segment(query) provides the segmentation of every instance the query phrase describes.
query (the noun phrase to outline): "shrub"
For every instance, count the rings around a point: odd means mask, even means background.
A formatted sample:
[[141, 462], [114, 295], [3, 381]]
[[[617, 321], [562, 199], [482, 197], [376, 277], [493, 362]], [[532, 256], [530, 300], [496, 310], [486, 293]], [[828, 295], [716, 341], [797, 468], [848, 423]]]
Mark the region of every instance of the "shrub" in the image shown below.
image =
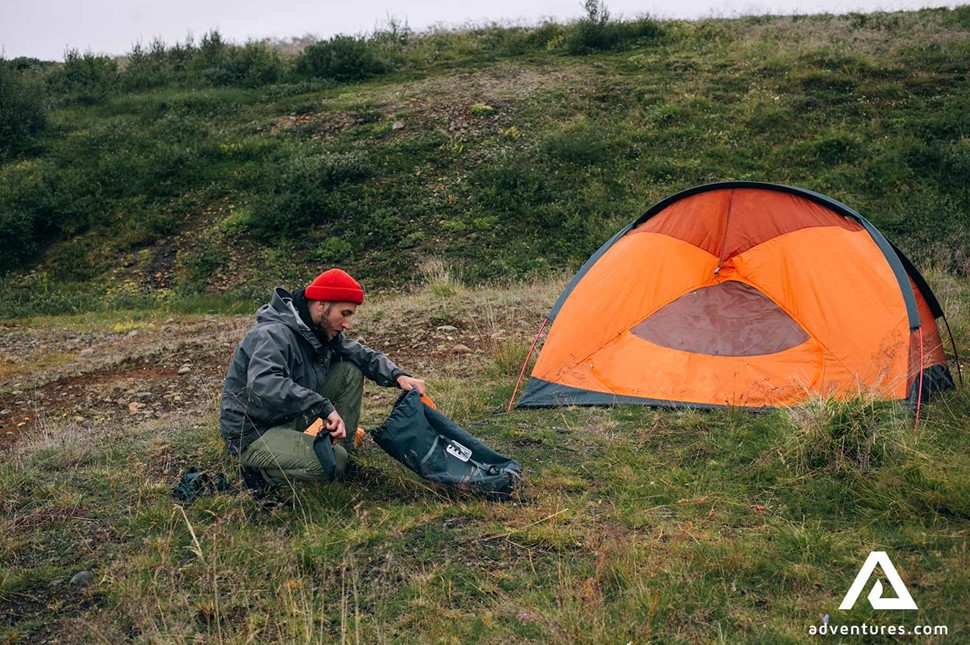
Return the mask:
[[204, 292], [211, 280], [214, 272], [224, 266], [229, 259], [227, 253], [210, 239], [204, 238], [199, 240], [195, 248], [181, 250], [178, 255], [179, 276], [177, 290], [179, 294], [195, 294]]
[[254, 202], [253, 215], [246, 223], [252, 234], [261, 239], [293, 238], [305, 234], [307, 227], [320, 224], [332, 223], [346, 214], [352, 206], [338, 190], [342, 185], [361, 181], [371, 175], [372, 169], [368, 157], [362, 152], [338, 153], [327, 152], [320, 154], [298, 154], [287, 164], [279, 175], [271, 178], [272, 188], [270, 194], [261, 196]]
[[30, 161], [4, 167], [0, 173], [0, 248], [4, 249], [0, 257], [0, 273], [6, 272], [29, 263], [40, 250], [40, 238], [51, 230], [59, 210], [58, 199], [51, 185], [49, 167]]
[[472, 177], [472, 184], [477, 187], [478, 200], [484, 211], [523, 215], [532, 212], [535, 206], [552, 201], [553, 196], [544, 173], [540, 170], [526, 163], [506, 160], [502, 162], [482, 168]]
[[121, 82], [127, 89], [144, 89], [166, 85], [172, 81], [174, 70], [165, 45], [162, 41], [155, 39], [146, 51], [139, 42], [135, 44], [120, 75]]
[[584, 7], [587, 15], [573, 26], [572, 30], [565, 39], [566, 49], [569, 54], [579, 55], [618, 48], [627, 41], [634, 41], [638, 39], [655, 39], [664, 33], [658, 22], [648, 18], [643, 18], [630, 22], [620, 22], [612, 21], [605, 3], [600, 0], [585, 0]]
[[388, 65], [376, 56], [370, 43], [364, 39], [338, 35], [326, 41], [321, 41], [308, 47], [301, 53], [296, 62], [296, 72], [305, 77], [329, 79], [340, 82], [363, 80], [389, 71]]
[[82, 55], [74, 48], [66, 52], [64, 64], [54, 69], [48, 77], [48, 84], [51, 92], [59, 94], [72, 101], [87, 104], [103, 101], [116, 87], [118, 80], [118, 67], [116, 62], [108, 57], [95, 55], [89, 52]]
[[46, 123], [46, 110], [44, 89], [39, 79], [30, 70], [18, 69], [13, 62], [0, 58], [0, 162], [8, 159], [29, 146], [31, 140], [42, 131]]
[[602, 0], [585, 0], [584, 6], [587, 16], [576, 24], [575, 28], [567, 42], [567, 51], [572, 54], [584, 54], [592, 51], [609, 49], [615, 45], [613, 32], [611, 28], [609, 12]]
[[224, 65], [228, 57], [228, 47], [217, 30], [213, 30], [204, 35], [198, 48], [191, 52], [189, 67], [203, 78], [207, 78]]
[[207, 81], [215, 86], [235, 85], [247, 87], [256, 87], [273, 83], [280, 79], [283, 74], [283, 64], [278, 54], [269, 50], [263, 43], [250, 42], [241, 47], [233, 46], [228, 48], [222, 60], [218, 65], [206, 69], [204, 73]]

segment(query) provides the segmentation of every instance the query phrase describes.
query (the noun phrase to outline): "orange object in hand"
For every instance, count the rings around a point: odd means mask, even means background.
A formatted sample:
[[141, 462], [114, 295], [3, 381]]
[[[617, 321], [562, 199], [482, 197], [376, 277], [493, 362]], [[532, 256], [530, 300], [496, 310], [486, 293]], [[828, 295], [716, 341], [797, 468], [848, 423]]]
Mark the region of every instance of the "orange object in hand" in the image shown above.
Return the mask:
[[354, 447], [359, 448], [365, 438], [366, 432], [362, 427], [358, 427], [355, 432], [354, 439]]
[[430, 398], [425, 394], [420, 395], [420, 400], [427, 406], [432, 409], [437, 409], [436, 406]]
[[303, 433], [314, 437], [318, 435], [324, 427], [324, 422], [321, 418], [317, 418]]

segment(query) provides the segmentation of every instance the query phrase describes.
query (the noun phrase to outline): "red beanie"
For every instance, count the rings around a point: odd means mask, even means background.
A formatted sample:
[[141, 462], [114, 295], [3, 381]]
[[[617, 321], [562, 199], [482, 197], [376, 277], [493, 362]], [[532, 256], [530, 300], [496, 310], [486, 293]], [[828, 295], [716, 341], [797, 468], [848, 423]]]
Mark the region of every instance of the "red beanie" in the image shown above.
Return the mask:
[[305, 290], [305, 297], [309, 300], [316, 300], [332, 302], [349, 302], [359, 304], [363, 304], [364, 293], [357, 281], [344, 271], [334, 268], [320, 274]]

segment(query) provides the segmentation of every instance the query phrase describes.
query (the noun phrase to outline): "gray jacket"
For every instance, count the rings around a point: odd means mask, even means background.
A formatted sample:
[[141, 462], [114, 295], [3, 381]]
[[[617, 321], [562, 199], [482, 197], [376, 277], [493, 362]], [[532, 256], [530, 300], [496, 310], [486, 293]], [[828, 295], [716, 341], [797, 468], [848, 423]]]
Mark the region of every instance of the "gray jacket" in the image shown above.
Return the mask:
[[236, 454], [270, 428], [292, 423], [299, 418], [301, 426], [307, 426], [317, 417], [326, 418], [335, 408], [321, 393], [331, 361], [346, 360], [360, 368], [364, 376], [382, 386], [396, 386], [396, 378], [405, 373], [384, 355], [340, 334], [324, 346], [300, 318], [290, 294], [282, 288], [276, 288], [270, 303], [260, 308], [256, 314], [257, 324], [248, 331], [233, 356], [227, 374], [221, 398], [220, 431], [230, 451]]

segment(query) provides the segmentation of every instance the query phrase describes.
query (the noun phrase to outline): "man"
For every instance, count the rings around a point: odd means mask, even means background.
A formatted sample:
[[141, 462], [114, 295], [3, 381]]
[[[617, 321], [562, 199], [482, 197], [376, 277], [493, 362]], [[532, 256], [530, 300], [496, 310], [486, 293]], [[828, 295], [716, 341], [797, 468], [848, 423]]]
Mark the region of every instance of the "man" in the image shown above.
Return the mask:
[[[365, 296], [357, 281], [340, 269], [331, 269], [319, 275], [310, 285], [292, 295], [277, 287], [270, 303], [256, 311], [257, 324], [248, 331], [234, 354], [228, 370], [221, 399], [220, 430], [230, 452], [239, 456], [242, 467], [258, 470], [267, 482], [278, 484], [294, 481], [331, 481], [342, 476], [348, 462], [348, 452], [339, 443], [356, 430], [361, 410], [364, 376], [382, 386], [396, 386], [406, 391], [416, 388], [424, 395], [425, 381], [409, 376], [384, 355], [344, 336]], [[324, 422], [319, 437], [307, 432], [318, 418]]]

